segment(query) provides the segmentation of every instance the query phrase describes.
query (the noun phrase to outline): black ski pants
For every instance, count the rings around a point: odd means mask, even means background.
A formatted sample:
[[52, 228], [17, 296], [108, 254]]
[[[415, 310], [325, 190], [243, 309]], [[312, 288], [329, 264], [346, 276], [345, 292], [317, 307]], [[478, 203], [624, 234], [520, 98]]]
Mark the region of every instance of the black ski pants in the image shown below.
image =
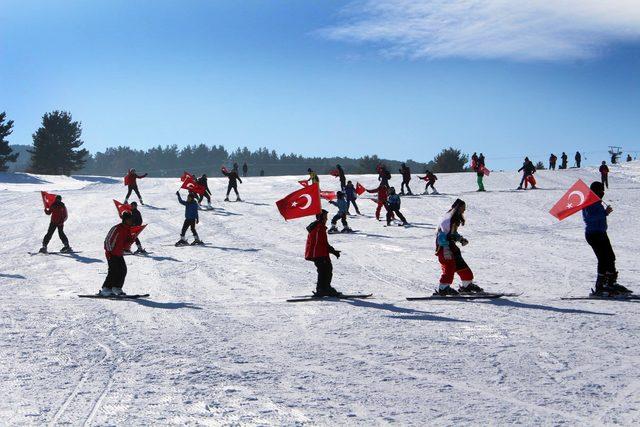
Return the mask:
[[355, 199], [353, 200], [349, 200], [350, 205], [353, 205], [357, 214], [361, 214], [358, 207]]
[[397, 215], [400, 220], [404, 223], [407, 222], [405, 218], [397, 207], [389, 207], [388, 205], [387, 210], [386, 218], [387, 222], [387, 225], [390, 225], [391, 222], [394, 217], [394, 214]]
[[198, 235], [196, 231], [196, 220], [194, 219], [185, 219], [181, 231], [181, 236], [185, 236], [187, 229], [190, 228], [194, 236], [197, 237]]
[[338, 220], [341, 220], [343, 227], [348, 227], [348, 224], [346, 218], [346, 213], [338, 213], [332, 218], [331, 222], [332, 226], [337, 224]]
[[50, 223], [48, 230], [46, 234], [43, 239], [43, 246], [47, 246], [51, 239], [55, 230], [57, 229], [59, 237], [63, 244], [66, 246], [69, 244], [68, 239], [63, 229], [65, 225], [61, 224], [57, 225], [53, 223]]
[[409, 180], [403, 179], [402, 183], [401, 184], [401, 193], [405, 194], [404, 193], [404, 189], [406, 185], [407, 193], [408, 194], [412, 194], [411, 190], [409, 187]]
[[616, 272], [615, 261], [615, 255], [611, 245], [610, 241], [606, 232], [602, 233], [592, 233], [586, 234], [586, 239], [588, 243], [592, 248], [597, 258], [598, 263], [597, 268], [598, 274], [614, 273]]
[[200, 194], [199, 198], [198, 202], [201, 203], [204, 198], [206, 198], [208, 204], [212, 203], [211, 202], [211, 198], [208, 192], [206, 191], [201, 195]]
[[608, 189], [609, 188], [608, 179], [608, 174], [601, 174], [601, 181], [604, 187]]
[[239, 197], [239, 195], [236, 182], [229, 182], [226, 194], [227, 199], [229, 195], [232, 189], [233, 189], [237, 197]]
[[328, 255], [327, 257], [323, 257], [312, 259], [317, 269], [318, 276], [317, 281], [317, 291], [327, 290], [331, 288], [332, 275], [333, 271], [332, 263]]
[[122, 288], [124, 284], [127, 273], [127, 267], [123, 256], [112, 256], [108, 260], [108, 271], [107, 276], [103, 285], [104, 288]]
[[135, 186], [130, 186], [128, 187], [128, 191], [126, 196], [126, 200], [128, 200], [132, 193], [134, 191], [137, 196], [139, 200], [141, 200], [141, 196], [138, 188], [137, 185]]

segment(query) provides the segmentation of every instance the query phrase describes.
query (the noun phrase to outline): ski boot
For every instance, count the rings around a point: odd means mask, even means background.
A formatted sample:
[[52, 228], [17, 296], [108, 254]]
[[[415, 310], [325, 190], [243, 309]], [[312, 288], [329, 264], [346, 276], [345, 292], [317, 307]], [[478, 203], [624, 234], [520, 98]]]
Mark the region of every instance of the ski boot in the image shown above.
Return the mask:
[[313, 293], [315, 298], [316, 297], [320, 298], [323, 297], [339, 297], [343, 295], [334, 288], [330, 286], [327, 288], [317, 288], [315, 292]]
[[143, 200], [141, 199], [139, 199], [141, 205], [144, 206]]
[[128, 255], [132, 255], [134, 253], [129, 249], [125, 249], [124, 251], [123, 249], [123, 253]]
[[633, 293], [632, 291], [625, 287], [617, 283], [618, 271], [613, 273], [607, 273], [606, 275], [607, 283], [607, 287], [617, 294], [622, 295], [627, 295]]
[[40, 248], [39, 253], [47, 254], [48, 253], [47, 248], [47, 247], [48, 246], [44, 245]]
[[242, 202], [243, 200], [239, 197], [237, 197], [236, 202]]
[[229, 201], [229, 198], [227, 197], [223, 200], [227, 202]]
[[111, 297], [115, 295], [111, 288], [102, 287], [98, 294], [100, 296], [107, 297]]
[[60, 252], [63, 253], [69, 253], [73, 252], [72, 248], [68, 245], [65, 245], [64, 247], [60, 249]]
[[114, 296], [126, 296], [126, 292], [125, 294], [122, 290], [122, 288], [115, 287], [111, 289], [111, 290]]
[[175, 246], [179, 247], [182, 246], [187, 246], [188, 244], [188, 243], [184, 236], [181, 236], [179, 241], [175, 243]]
[[335, 226], [337, 225], [332, 225], [328, 231], [329, 235], [330, 234], [338, 233], [339, 231], [337, 227]]
[[523, 188], [524, 187], [520, 186], [515, 189], [517, 190], [523, 190]]
[[140, 247], [138, 247], [136, 251], [133, 253], [137, 255], [138, 254], [146, 255], [147, 253], [147, 252], [144, 248]]
[[349, 227], [344, 227], [341, 231], [341, 233], [353, 233], [353, 230]]
[[459, 295], [459, 292], [454, 289], [449, 285], [439, 285], [439, 286], [434, 293], [434, 295], [439, 296], [454, 296]]
[[190, 244], [193, 246], [195, 246], [200, 245], [200, 246], [204, 245], [204, 241], [203, 243], [199, 238], [198, 235], [195, 235], [194, 237], [194, 241]]
[[207, 209], [209, 210], [213, 210], [214, 209], [212, 205], [210, 204], [212, 203], [208, 203], [207, 205]]
[[474, 284], [473, 282], [469, 282], [469, 283], [461, 285], [458, 290], [458, 293], [463, 294], [483, 293], [484, 292], [483, 288], [480, 287]]
[[438, 195], [441, 194], [437, 191], [435, 190], [430, 194], [434, 195]]

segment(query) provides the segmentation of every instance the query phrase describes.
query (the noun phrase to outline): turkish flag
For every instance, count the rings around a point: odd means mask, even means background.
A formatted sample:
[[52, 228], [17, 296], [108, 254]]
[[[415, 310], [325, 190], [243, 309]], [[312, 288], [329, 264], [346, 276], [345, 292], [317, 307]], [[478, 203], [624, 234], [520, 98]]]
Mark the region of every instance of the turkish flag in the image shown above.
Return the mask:
[[356, 187], [356, 191], [357, 195], [362, 195], [366, 191], [365, 187], [360, 184], [361, 183], [357, 182]]
[[185, 171], [184, 170], [183, 174], [180, 179], [181, 179], [182, 183], [183, 182], [187, 179], [189, 178], [193, 180], [195, 180], [194, 176], [189, 173]]
[[336, 192], [334, 191], [320, 191], [320, 197], [322, 198], [330, 201], [336, 199], [337, 197]]
[[481, 169], [482, 173], [486, 176], [489, 176], [491, 172], [489, 169], [484, 166], [482, 166]]
[[602, 201], [582, 180], [578, 180], [548, 212], [560, 220], [562, 220], [575, 213], [593, 204]]
[[[139, 234], [145, 229], [147, 225], [145, 224], [146, 225], [136, 226], [131, 226], [130, 229], [131, 241], [134, 242]], [[132, 244], [130, 244], [124, 249], [129, 250], [130, 250]]]
[[192, 192], [202, 195], [206, 191], [205, 187], [197, 183], [193, 178], [194, 177], [188, 176], [190, 177], [186, 177], [181, 186], [182, 189], [186, 189]]
[[315, 215], [321, 212], [321, 205], [319, 185], [315, 183], [306, 187], [296, 191], [288, 195], [284, 198], [276, 202], [276, 206], [281, 214], [286, 220]]
[[224, 174], [228, 173], [228, 169], [224, 166], [221, 167], [221, 172]]
[[334, 169], [329, 172], [331, 176], [338, 177], [340, 176], [338, 169]]
[[301, 180], [297, 182], [303, 187], [307, 187], [309, 186], [309, 182], [306, 180]]
[[41, 191], [41, 194], [43, 202], [45, 209], [49, 209], [53, 204], [54, 203], [57, 196], [56, 194], [48, 193], [44, 191]]
[[114, 199], [113, 200], [113, 201], [118, 211], [119, 216], [121, 217], [124, 212], [131, 212], [131, 206], [128, 204], [124, 204]]

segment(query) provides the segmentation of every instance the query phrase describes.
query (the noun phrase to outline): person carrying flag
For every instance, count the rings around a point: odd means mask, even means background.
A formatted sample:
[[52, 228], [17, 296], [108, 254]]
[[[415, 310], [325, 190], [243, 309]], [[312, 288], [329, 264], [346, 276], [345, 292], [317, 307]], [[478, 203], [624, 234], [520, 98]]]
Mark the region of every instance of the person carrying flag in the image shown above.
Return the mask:
[[123, 256], [125, 248], [129, 247], [133, 242], [131, 235], [131, 227], [133, 224], [133, 219], [130, 212], [126, 211], [121, 215], [122, 220], [120, 224], [113, 226], [108, 233], [104, 241], [104, 246], [105, 254], [108, 264], [108, 273], [103, 285], [98, 295], [108, 297], [126, 295], [122, 290], [127, 273], [127, 267]]
[[336, 193], [337, 201], [329, 200], [329, 203], [334, 205], [334, 206], [338, 207], [338, 213], [332, 218], [331, 223], [331, 227], [328, 232], [331, 233], [337, 233], [338, 229], [336, 225], [338, 220], [340, 220], [343, 226], [342, 233], [352, 232], [351, 228], [349, 228], [346, 217], [348, 212], [349, 202], [346, 200], [345, 195], [341, 190]]
[[233, 189], [237, 197], [236, 201], [242, 201], [239, 195], [237, 184], [238, 182], [242, 183], [242, 181], [238, 174], [238, 166], [235, 162], [233, 168], [230, 172], [225, 169], [222, 170], [223, 174], [228, 178], [228, 186], [226, 194], [224, 201], [229, 201], [229, 195], [232, 189]]
[[527, 157], [525, 157], [522, 167], [517, 172], [523, 172], [522, 178], [520, 183], [517, 189], [522, 191], [524, 183], [526, 190], [528, 183], [531, 183], [531, 188], [536, 189], [535, 181], [532, 182], [533, 176], [533, 174], [537, 171], [532, 161]]
[[56, 195], [54, 203], [49, 208], [45, 207], [44, 212], [51, 217], [50, 223], [47, 232], [44, 236], [41, 249], [38, 251], [41, 253], [47, 253], [47, 247], [53, 235], [54, 231], [57, 231], [60, 239], [64, 245], [60, 252], [65, 253], [72, 252], [72, 248], [69, 246], [69, 242], [64, 230], [64, 223], [68, 217], [68, 213], [65, 205], [62, 201], [62, 197], [60, 195]]
[[331, 286], [333, 267], [329, 255], [333, 254], [336, 258], [340, 257], [341, 252], [332, 247], [328, 242], [327, 229], [328, 211], [323, 209], [316, 216], [316, 220], [306, 227], [308, 233], [305, 250], [305, 259], [313, 262], [317, 270], [317, 285], [314, 295], [318, 297], [331, 296], [339, 296], [343, 295]]
[[369, 193], [378, 193], [377, 202], [377, 207], [375, 213], [376, 219], [380, 222], [380, 215], [382, 207], [386, 206], [388, 195], [388, 186], [381, 183], [377, 189], [371, 190], [365, 190]]
[[346, 185], [344, 190], [348, 204], [348, 206], [353, 205], [357, 214], [361, 216], [361, 213], [356, 202], [357, 198], [357, 193], [356, 189], [353, 184], [352, 181], [349, 180]]
[[132, 168], [129, 171], [126, 177], [126, 185], [128, 186], [128, 190], [127, 194], [125, 198], [124, 204], [128, 204], [128, 200], [132, 192], [136, 192], [135, 193], [139, 199], [141, 205], [144, 205], [138, 187], [137, 183], [137, 179], [141, 179], [149, 175], [146, 173], [142, 175], [137, 175], [136, 170]]
[[427, 195], [429, 194], [428, 189], [430, 186], [432, 189], [432, 193], [430, 194], [439, 194], [437, 190], [436, 190], [434, 186], [436, 179], [437, 181], [437, 176], [427, 169], [425, 172], [425, 176], [423, 177], [419, 177], [419, 179], [425, 180], [426, 183], [424, 192], [423, 194]]
[[318, 176], [316, 172], [315, 172], [310, 168], [308, 168], [309, 177], [306, 181], [312, 184], [319, 184], [320, 181]]
[[197, 184], [198, 184], [204, 188], [206, 190], [201, 194], [199, 195], [198, 204], [200, 205], [203, 199], [206, 198], [207, 200], [207, 208], [209, 209], [213, 209], [212, 205], [211, 204], [211, 194], [212, 194], [208, 186], [208, 182], [207, 175], [202, 173], [201, 177], [196, 180]]
[[179, 241], [174, 245], [179, 246], [184, 246], [188, 245], [185, 235], [188, 228], [190, 228], [195, 240], [190, 245], [201, 245], [205, 244], [200, 240], [195, 225], [199, 223], [198, 208], [198, 204], [193, 193], [189, 193], [185, 202], [181, 197], [179, 191], [176, 191], [179, 203], [185, 206], [185, 219], [182, 227]]
[[[597, 259], [597, 276], [595, 288], [592, 292], [592, 296], [613, 296], [633, 293], [629, 289], [617, 283], [618, 274], [615, 264], [616, 257], [607, 234], [607, 218], [613, 211], [611, 206], [604, 207], [602, 203], [598, 202], [590, 205], [582, 210], [583, 219], [585, 223], [585, 238], [587, 242], [592, 248]], [[591, 191], [597, 195], [601, 200], [604, 196], [605, 190], [604, 186], [601, 182], [595, 181], [590, 185]]]

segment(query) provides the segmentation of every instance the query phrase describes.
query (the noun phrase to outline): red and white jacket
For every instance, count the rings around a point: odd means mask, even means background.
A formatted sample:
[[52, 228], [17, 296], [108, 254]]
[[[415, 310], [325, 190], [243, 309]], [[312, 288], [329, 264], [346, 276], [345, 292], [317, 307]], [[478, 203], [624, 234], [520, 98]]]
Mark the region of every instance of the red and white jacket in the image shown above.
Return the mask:
[[109, 259], [113, 256], [123, 256], [124, 249], [130, 246], [134, 241], [131, 235], [131, 227], [123, 223], [115, 225], [111, 228], [106, 237], [104, 243], [104, 247], [106, 258]]

